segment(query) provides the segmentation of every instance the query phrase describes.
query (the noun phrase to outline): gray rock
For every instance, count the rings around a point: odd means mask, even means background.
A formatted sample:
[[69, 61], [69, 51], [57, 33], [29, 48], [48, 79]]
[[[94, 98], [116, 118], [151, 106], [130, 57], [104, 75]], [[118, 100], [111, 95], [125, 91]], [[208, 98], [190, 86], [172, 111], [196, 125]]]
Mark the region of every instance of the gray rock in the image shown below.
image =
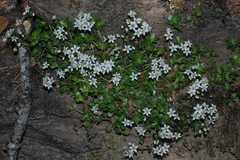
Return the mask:
[[35, 12], [49, 20], [55, 15], [60, 18], [67, 17], [73, 18], [80, 12], [89, 12], [105, 21], [107, 26], [106, 31], [110, 33], [120, 32], [120, 28], [124, 21], [127, 16], [127, 13], [131, 10], [135, 10], [138, 14], [152, 25], [155, 32], [159, 33], [165, 29], [165, 20], [167, 16], [167, 10], [166, 12], [165, 2], [158, 0], [102, 0], [101, 2], [94, 0], [48, 0], [46, 3], [41, 0], [31, 0], [31, 5]]

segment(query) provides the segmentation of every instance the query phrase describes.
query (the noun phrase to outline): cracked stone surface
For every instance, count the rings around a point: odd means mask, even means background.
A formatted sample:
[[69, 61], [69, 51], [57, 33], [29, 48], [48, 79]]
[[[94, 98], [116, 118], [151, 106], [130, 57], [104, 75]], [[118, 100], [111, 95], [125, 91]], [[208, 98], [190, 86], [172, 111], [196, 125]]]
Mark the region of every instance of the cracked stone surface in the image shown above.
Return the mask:
[[[19, 160], [121, 160], [122, 156], [123, 148], [129, 141], [134, 142], [138, 140], [133, 132], [130, 136], [120, 136], [115, 134], [110, 125], [106, 122], [94, 126], [90, 128], [84, 128], [79, 111], [85, 106], [76, 105], [74, 110], [70, 111], [73, 101], [69, 95], [60, 95], [57, 90], [49, 93], [42, 88], [37, 66], [33, 65], [32, 70], [33, 94], [33, 107], [27, 128], [19, 155]], [[120, 27], [129, 10], [135, 10], [152, 25], [153, 31], [159, 36], [163, 35], [166, 25], [166, 19], [168, 12], [164, 1], [158, 0], [103, 0], [100, 2], [93, 0], [50, 0], [46, 1], [38, 0], [31, 0], [30, 2], [33, 7], [38, 13], [46, 18], [50, 19], [52, 15], [56, 15], [60, 17], [72, 17], [80, 11], [91, 12], [107, 22], [106, 32], [114, 33], [120, 31]], [[220, 111], [220, 119], [217, 123], [216, 127], [205, 137], [195, 138], [191, 132], [187, 133], [184, 138], [174, 145], [165, 160], [240, 160], [240, 103], [235, 103], [228, 106], [218, 106]], [[0, 79], [1, 83], [0, 88], [0, 160], [7, 160], [6, 145], [9, 141], [17, 114], [15, 114], [20, 102], [20, 90], [18, 57], [5, 45], [0, 45]], [[240, 34], [236, 29], [219, 19], [212, 19], [210, 17], [203, 27], [189, 28], [183, 28], [184, 36], [190, 39], [195, 43], [203, 43], [214, 49], [217, 53], [219, 64], [227, 63], [230, 52], [225, 46], [225, 39], [230, 36], [239, 36]], [[141, 151], [136, 159], [141, 160], [153, 160], [152, 156], [146, 151]], [[216, 91], [211, 94], [221, 103], [221, 92]], [[146, 141], [152, 141], [147, 139]]]

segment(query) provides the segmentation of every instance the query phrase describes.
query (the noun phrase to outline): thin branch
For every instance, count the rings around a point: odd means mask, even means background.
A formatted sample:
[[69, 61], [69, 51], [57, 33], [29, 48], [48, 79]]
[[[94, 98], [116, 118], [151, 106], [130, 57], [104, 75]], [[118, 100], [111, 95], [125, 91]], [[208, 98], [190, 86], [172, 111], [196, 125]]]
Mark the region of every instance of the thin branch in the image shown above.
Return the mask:
[[31, 108], [31, 94], [30, 75], [30, 70], [29, 72], [30, 63], [29, 56], [26, 48], [21, 47], [20, 49], [19, 47], [19, 54], [21, 73], [22, 92], [22, 96], [23, 102], [20, 106], [20, 109], [18, 113], [19, 114], [17, 119], [15, 123], [14, 132], [11, 141], [8, 146], [9, 150], [8, 149], [9, 156], [9, 160], [17, 160], [18, 152], [19, 149], [21, 144], [22, 138], [24, 134], [26, 128], [27, 122]]

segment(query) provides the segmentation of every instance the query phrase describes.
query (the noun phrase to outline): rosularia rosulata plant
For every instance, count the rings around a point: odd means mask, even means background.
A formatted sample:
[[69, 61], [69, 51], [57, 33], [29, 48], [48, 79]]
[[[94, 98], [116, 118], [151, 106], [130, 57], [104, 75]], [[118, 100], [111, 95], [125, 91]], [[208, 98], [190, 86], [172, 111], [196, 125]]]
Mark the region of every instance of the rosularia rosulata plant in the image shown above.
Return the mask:
[[[136, 12], [130, 11], [125, 22], [121, 27], [123, 31], [121, 34], [105, 34], [102, 30], [104, 23], [100, 20], [87, 13], [80, 13], [73, 22], [70, 20], [59, 20], [54, 16], [52, 22], [48, 23], [39, 18], [34, 17], [34, 26], [30, 35], [24, 36], [23, 31], [17, 30], [13, 28], [6, 32], [5, 39], [10, 43], [16, 46], [15, 50], [24, 43], [31, 50], [31, 54], [41, 65], [43, 79], [42, 84], [47, 91], [52, 92], [55, 86], [59, 86], [61, 92], [71, 94], [77, 104], [88, 102], [87, 108], [84, 109], [82, 115], [85, 124], [98, 123], [106, 120], [112, 122], [114, 128], [116, 133], [127, 135], [130, 130], [134, 130], [139, 137], [139, 144], [129, 143], [125, 152], [124, 156], [129, 159], [133, 159], [137, 154], [139, 149], [139, 145], [142, 145], [144, 137], [151, 135], [154, 139], [151, 148], [153, 156], [160, 158], [167, 155], [171, 144], [181, 138], [183, 134], [182, 124], [193, 127], [197, 134], [205, 134], [215, 122], [218, 116], [216, 105], [200, 101], [201, 97], [208, 92], [209, 83], [206, 74], [206, 69], [201, 59], [205, 55], [199, 46], [192, 44], [189, 40], [185, 40], [177, 35], [176, 30], [169, 28], [163, 34], [167, 43], [159, 45], [158, 37], [151, 32], [152, 28], [147, 22], [137, 16]], [[185, 93], [186, 97], [192, 100], [192, 115], [181, 117], [182, 113], [178, 113], [178, 108], [174, 107], [175, 100], [174, 95], [180, 91]], [[25, 14], [31, 13], [29, 9]]]

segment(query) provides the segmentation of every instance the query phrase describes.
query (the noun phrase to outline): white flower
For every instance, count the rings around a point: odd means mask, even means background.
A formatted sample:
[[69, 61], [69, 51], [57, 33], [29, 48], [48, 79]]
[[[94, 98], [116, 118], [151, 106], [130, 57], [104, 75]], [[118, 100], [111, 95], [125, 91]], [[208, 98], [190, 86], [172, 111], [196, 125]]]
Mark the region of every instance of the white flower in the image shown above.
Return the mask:
[[[144, 21], [143, 23], [142, 21], [142, 27], [141, 25], [142, 30], [142, 34], [144, 37], [147, 33], [151, 32], [152, 28], [148, 23]], [[140, 37], [139, 35], [138, 37]]]
[[166, 30], [166, 34], [165, 32], [164, 36], [167, 41], [172, 40], [174, 35], [172, 30], [169, 28], [167, 28]]
[[144, 36], [148, 33], [151, 32], [152, 28], [148, 23], [144, 21], [140, 18], [137, 18], [136, 16], [136, 12], [132, 11], [131, 10], [128, 14], [130, 18], [126, 20], [127, 28], [125, 28], [126, 33], [127, 32], [131, 31], [133, 34], [133, 35], [132, 39], [139, 38], [142, 36]]
[[19, 38], [15, 36], [12, 36], [11, 39], [12, 42], [17, 42]]
[[124, 52], [129, 53], [135, 50], [135, 47], [134, 47], [130, 45], [125, 45], [123, 49]]
[[151, 116], [151, 112], [153, 110], [150, 108], [144, 108], [143, 111], [143, 115], [146, 117], [150, 117]]
[[62, 26], [58, 26], [57, 29], [54, 30], [53, 34], [55, 35], [57, 39], [62, 40], [66, 40], [67, 39], [67, 35], [66, 37], [67, 33]]
[[197, 74], [197, 70], [198, 70], [200, 65], [198, 64], [199, 65], [195, 65], [191, 67], [191, 68], [186, 70], [185, 72], [184, 70], [184, 74], [187, 75], [189, 80], [193, 80], [202, 76], [198, 73]]
[[124, 153], [124, 156], [129, 159], [132, 159], [135, 154], [137, 154], [138, 147], [139, 146], [132, 143], [129, 143], [128, 146], [128, 151], [127, 149]]
[[180, 118], [178, 114], [175, 109], [172, 108], [171, 107], [167, 113], [169, 117], [174, 119], [175, 120], [180, 120]]
[[136, 16], [136, 12], [131, 10], [130, 10], [128, 14], [129, 17], [134, 18]]
[[122, 77], [121, 76], [119, 73], [115, 73], [113, 76], [111, 81], [112, 81], [115, 86], [118, 86], [120, 82]]
[[63, 70], [59, 70], [57, 71], [57, 75], [60, 79], [64, 79], [65, 77], [65, 72]]
[[15, 23], [16, 26], [19, 26], [23, 24], [23, 20], [21, 19], [17, 19]]
[[170, 42], [170, 44], [169, 49], [171, 53], [170, 52], [170, 56], [174, 55], [172, 54], [178, 51], [179, 47], [179, 45], [177, 45], [172, 42]]
[[43, 86], [49, 90], [54, 87], [53, 86], [53, 85], [55, 81], [54, 81], [53, 77], [50, 77], [46, 75], [47, 76], [43, 77]]
[[117, 39], [118, 38], [114, 35], [108, 35], [107, 38], [107, 42], [110, 43], [114, 43]]
[[159, 76], [160, 78], [163, 74], [167, 74], [171, 69], [169, 65], [164, 62], [164, 59], [160, 58], [158, 59], [153, 59], [151, 63], [151, 72], [149, 72], [149, 78], [152, 79], [159, 80]]
[[133, 126], [134, 122], [129, 120], [125, 118], [122, 123], [124, 127], [130, 127], [131, 128]]
[[103, 60], [105, 61], [101, 64], [102, 72], [103, 74], [108, 73], [110, 73], [113, 69], [114, 65], [115, 66], [113, 61], [111, 60]]
[[7, 38], [11, 37], [15, 30], [15, 29], [12, 28], [8, 30], [5, 34], [5, 35]]
[[153, 154], [157, 156], [163, 157], [164, 155], [168, 154], [170, 146], [171, 145], [169, 145], [166, 143], [162, 144], [164, 145], [159, 145], [155, 147], [153, 147]]
[[180, 48], [185, 56], [187, 56], [191, 55], [192, 52], [191, 51], [192, 43], [190, 41], [186, 41], [182, 43], [181, 43], [179, 48]]
[[95, 23], [91, 15], [92, 14], [86, 13], [79, 13], [78, 17], [76, 18], [74, 23], [74, 27], [81, 31], [87, 31], [91, 32], [92, 29], [95, 24]]
[[44, 62], [42, 65], [42, 69], [48, 69], [49, 66], [48, 62]]
[[101, 115], [102, 113], [97, 106], [93, 106], [91, 109], [91, 110], [93, 113], [93, 114], [97, 115]]
[[155, 145], [157, 145], [161, 142], [158, 140], [154, 140], [153, 143]]
[[90, 85], [96, 87], [97, 87], [97, 79], [94, 77], [90, 77], [89, 82]]
[[31, 9], [29, 5], [26, 5], [26, 7], [24, 9], [23, 15], [27, 15], [30, 11], [30, 9]]
[[198, 99], [200, 94], [202, 94], [207, 91], [208, 87], [208, 80], [207, 78], [203, 78], [200, 80], [197, 79], [189, 88], [188, 93], [191, 97], [194, 97]]
[[133, 81], [138, 80], [138, 76], [142, 74], [140, 72], [136, 73], [132, 72], [130, 76], [132, 82]]
[[135, 127], [136, 131], [137, 131], [138, 135], [142, 136], [146, 136], [145, 135], [146, 130], [142, 127]]
[[165, 139], [172, 139], [174, 136], [173, 132], [170, 130], [170, 126], [169, 126], [165, 124], [164, 125], [164, 126], [160, 128], [160, 130], [158, 134], [160, 137], [160, 138]]
[[57, 19], [56, 15], [53, 15], [52, 18], [52, 20], [56, 20]]
[[80, 53], [79, 49], [80, 51], [80, 47], [76, 45], [72, 45], [74, 46], [72, 47], [71, 48], [72, 53]]

